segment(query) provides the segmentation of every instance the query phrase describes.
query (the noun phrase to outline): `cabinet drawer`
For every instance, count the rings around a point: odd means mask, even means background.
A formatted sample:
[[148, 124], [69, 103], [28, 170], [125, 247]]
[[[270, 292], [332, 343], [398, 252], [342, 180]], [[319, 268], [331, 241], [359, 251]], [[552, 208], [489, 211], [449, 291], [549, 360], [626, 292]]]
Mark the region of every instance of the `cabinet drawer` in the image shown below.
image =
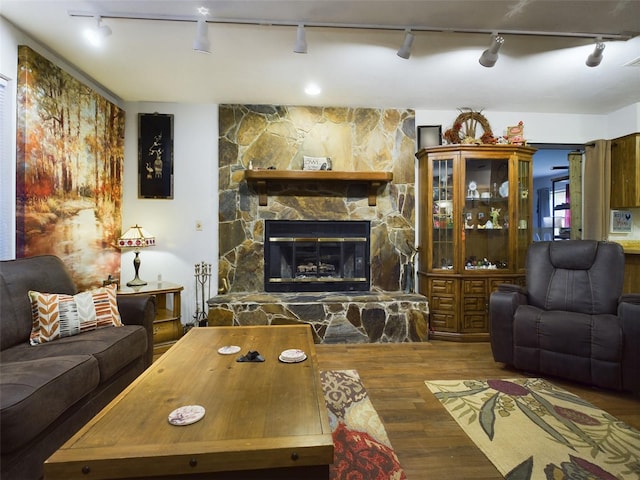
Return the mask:
[[431, 279], [431, 290], [432, 294], [454, 294], [454, 280], [442, 279]]
[[515, 279], [489, 279], [489, 287], [491, 292], [496, 291], [501, 284], [516, 284]]
[[455, 299], [451, 296], [445, 296], [433, 295], [429, 302], [429, 306], [431, 311], [447, 312], [455, 312]]
[[486, 284], [484, 279], [472, 279], [470, 280], [463, 280], [462, 284], [463, 292], [465, 294], [485, 295], [486, 290]]
[[462, 330], [469, 332], [488, 332], [487, 314], [464, 314], [462, 321]]
[[154, 346], [153, 351], [153, 362], [154, 362], [170, 349], [175, 343], [175, 342], [166, 343], [166, 342], [159, 345]]
[[468, 296], [464, 297], [463, 306], [464, 312], [487, 312], [487, 298], [484, 296], [480, 297]]
[[153, 322], [153, 338], [154, 344], [176, 340], [182, 336], [183, 328], [180, 319], [172, 319], [174, 320], [160, 321]]
[[489, 279], [489, 287], [491, 292], [496, 291], [500, 285], [505, 284], [512, 284], [522, 286], [524, 286], [526, 282], [524, 276], [518, 276], [520, 277], [504, 278], [495, 278]]
[[449, 314], [430, 311], [430, 324], [433, 329], [437, 331], [456, 331], [455, 317], [453, 313]]

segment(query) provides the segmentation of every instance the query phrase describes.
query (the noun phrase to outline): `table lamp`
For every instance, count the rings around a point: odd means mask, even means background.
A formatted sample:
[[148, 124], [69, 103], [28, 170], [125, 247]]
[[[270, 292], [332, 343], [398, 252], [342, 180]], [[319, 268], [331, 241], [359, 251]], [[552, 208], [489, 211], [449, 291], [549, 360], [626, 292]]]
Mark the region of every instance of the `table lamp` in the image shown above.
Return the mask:
[[135, 257], [133, 262], [135, 271], [135, 278], [127, 283], [127, 286], [133, 287], [147, 285], [147, 282], [139, 278], [139, 268], [141, 262], [139, 256], [140, 249], [151, 246], [155, 246], [155, 237], [140, 226], [136, 224], [125, 232], [118, 240], [117, 246], [121, 249], [129, 248], [133, 248], [135, 253]]

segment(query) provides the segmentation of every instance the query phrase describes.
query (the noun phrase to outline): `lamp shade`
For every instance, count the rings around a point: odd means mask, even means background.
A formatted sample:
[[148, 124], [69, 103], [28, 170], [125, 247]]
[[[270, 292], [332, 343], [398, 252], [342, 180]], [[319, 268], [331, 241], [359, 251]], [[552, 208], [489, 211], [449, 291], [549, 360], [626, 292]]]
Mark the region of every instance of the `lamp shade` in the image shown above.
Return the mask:
[[155, 237], [140, 226], [136, 224], [127, 230], [118, 240], [117, 246], [122, 249], [127, 248], [135, 248], [137, 249], [151, 246], [155, 246]]
[[141, 262], [139, 256], [140, 249], [151, 246], [155, 246], [155, 237], [140, 226], [136, 224], [125, 232], [118, 240], [118, 246], [120, 249], [133, 248], [135, 252], [135, 257], [133, 262], [135, 271], [135, 276], [133, 280], [127, 282], [127, 286], [134, 287], [139, 287], [147, 284], [147, 282], [139, 278], [139, 270]]

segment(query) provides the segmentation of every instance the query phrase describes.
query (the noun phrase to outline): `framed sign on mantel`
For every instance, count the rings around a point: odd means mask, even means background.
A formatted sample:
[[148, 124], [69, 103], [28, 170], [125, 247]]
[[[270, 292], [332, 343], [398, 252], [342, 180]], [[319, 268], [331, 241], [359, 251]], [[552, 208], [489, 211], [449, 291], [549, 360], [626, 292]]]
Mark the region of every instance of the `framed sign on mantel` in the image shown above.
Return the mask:
[[173, 115], [156, 113], [150, 114], [139, 113], [139, 163], [138, 167], [139, 177], [138, 198], [152, 198], [173, 199]]

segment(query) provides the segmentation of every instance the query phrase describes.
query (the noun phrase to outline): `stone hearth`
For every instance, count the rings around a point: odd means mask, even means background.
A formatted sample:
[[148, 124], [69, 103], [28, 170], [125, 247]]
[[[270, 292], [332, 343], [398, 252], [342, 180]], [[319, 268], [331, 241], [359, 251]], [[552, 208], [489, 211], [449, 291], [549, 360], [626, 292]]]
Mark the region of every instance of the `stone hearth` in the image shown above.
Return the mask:
[[326, 344], [352, 343], [419, 342], [428, 340], [428, 308], [426, 297], [417, 294], [366, 292], [346, 293], [342, 292], [308, 293], [278, 293], [228, 294], [214, 297], [208, 301], [209, 308], [208, 317], [209, 326], [235, 326], [309, 324], [313, 328], [314, 342]]

